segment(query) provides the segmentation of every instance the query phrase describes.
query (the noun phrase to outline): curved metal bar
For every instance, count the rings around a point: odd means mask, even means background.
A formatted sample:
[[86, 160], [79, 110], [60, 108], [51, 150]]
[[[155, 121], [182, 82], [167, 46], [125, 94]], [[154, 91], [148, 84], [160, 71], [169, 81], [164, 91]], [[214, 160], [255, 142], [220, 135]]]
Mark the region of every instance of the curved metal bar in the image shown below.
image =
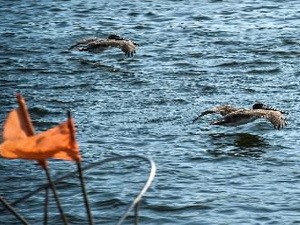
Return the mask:
[[144, 186], [141, 190], [137, 197], [134, 200], [120, 219], [117, 224], [117, 225], [121, 225], [124, 220], [125, 220], [129, 213], [140, 201], [142, 197], [146, 192], [150, 186], [155, 176], [156, 170], [156, 166], [153, 160], [145, 157], [142, 158], [149, 160], [147, 161], [149, 161], [151, 165], [151, 169], [149, 174], [148, 179]]
[[[94, 163], [92, 163], [82, 168], [83, 171], [91, 169], [97, 166], [99, 166], [109, 162], [116, 161], [133, 158], [140, 159], [142, 159], [149, 162], [151, 166], [151, 167], [148, 178], [142, 189], [123, 215], [119, 220], [117, 224], [118, 225], [123, 224], [121, 223], [125, 220], [129, 213], [134, 207], [141, 199], [142, 197], [146, 192], [150, 186], [155, 176], [156, 171], [156, 167], [155, 162], [151, 159], [147, 157], [138, 155], [129, 155], [127, 156], [118, 156], [110, 158], [105, 159]], [[38, 192], [46, 188], [49, 188], [50, 184], [44, 184], [35, 190], [29, 193], [21, 198], [10, 204], [12, 206], [14, 206], [23, 201], [29, 198]], [[56, 184], [63, 180], [67, 178], [70, 178], [70, 176], [74, 176], [78, 173], [75, 171], [67, 174], [53, 181], [54, 184]]]

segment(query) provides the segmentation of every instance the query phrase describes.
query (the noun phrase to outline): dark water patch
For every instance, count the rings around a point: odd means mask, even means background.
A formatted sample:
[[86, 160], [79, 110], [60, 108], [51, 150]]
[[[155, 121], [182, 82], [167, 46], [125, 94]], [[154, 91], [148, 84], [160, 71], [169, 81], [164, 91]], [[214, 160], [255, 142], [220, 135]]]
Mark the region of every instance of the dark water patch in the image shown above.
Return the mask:
[[[243, 6], [243, 11], [252, 12], [252, 11], [256, 11], [269, 12], [271, 10], [279, 9], [281, 7], [278, 5], [260, 5], [256, 6], [252, 5], [248, 5], [244, 7]], [[266, 9], [266, 11], [263, 10]]]
[[[268, 143], [260, 136], [247, 133], [238, 133], [230, 134], [219, 133], [210, 135], [211, 139], [211, 143], [214, 145], [213, 149], [208, 149], [207, 152], [212, 155], [216, 157], [221, 156], [246, 157], [255, 157], [255, 158], [259, 157], [263, 154], [272, 146]], [[232, 147], [228, 149], [228, 143], [231, 143]]]
[[283, 50], [271, 50], [272, 54], [279, 56], [283, 56], [287, 58], [296, 58], [294, 57], [298, 58], [300, 55], [300, 51], [294, 50], [287, 50], [289, 51]]
[[215, 66], [220, 67], [249, 67], [266, 66], [274, 66], [277, 64], [273, 61], [266, 61], [257, 60], [253, 61], [232, 61], [221, 63]]
[[50, 114], [58, 114], [57, 110], [50, 108], [44, 107], [46, 106], [40, 106], [36, 105], [32, 107], [30, 107], [30, 112], [36, 115], [37, 116], [44, 116]]
[[194, 20], [199, 21], [212, 20], [212, 17], [205, 15], [199, 15], [195, 16], [190, 17]]
[[260, 48], [255, 48], [249, 51], [259, 55], [271, 56], [270, 55], [274, 58], [279, 57], [284, 57], [290, 59], [292, 59], [296, 57], [299, 57], [299, 51], [291, 50], [285, 51], [287, 50], [277, 50], [271, 49], [266, 46], [264, 49]]
[[68, 88], [70, 89], [82, 91], [87, 91], [91, 92], [96, 90], [94, 88], [93, 86], [95, 81], [91, 81], [91, 83], [77, 83], [71, 82], [68, 84], [67, 82], [65, 85], [57, 84], [59, 85], [53, 84], [51, 87], [52, 90], [64, 90]]
[[[137, 17], [141, 14], [138, 12], [129, 12], [127, 15], [131, 17]], [[128, 9], [123, 9], [126, 10]]]
[[277, 74], [281, 72], [282, 72], [280, 68], [275, 68], [271, 69], [273, 68], [267, 69], [267, 68], [265, 69], [255, 69], [246, 71], [246, 73], [253, 74], [261, 75], [262, 73], [262, 75], [265, 74]]
[[212, 150], [207, 150], [207, 153], [212, 156], [218, 158], [222, 158], [227, 157], [232, 158], [244, 158], [242, 157], [249, 158], [259, 158], [266, 152], [258, 149], [250, 149], [252, 150], [247, 149], [243, 149], [235, 148], [237, 149], [225, 150], [218, 150], [220, 149]]
[[135, 26], [134, 29], [139, 30], [145, 31], [146, 30], [155, 30], [155, 28], [153, 28], [153, 27], [146, 24], [139, 24]]
[[283, 40], [282, 38], [282, 43], [285, 45], [294, 45], [292, 46], [296, 45], [296, 47], [299, 46], [299, 41], [295, 39], [288, 38], [284, 38]]
[[108, 208], [110, 209], [122, 206], [126, 206], [128, 204], [124, 202], [119, 199], [113, 198], [115, 199], [111, 199], [102, 201], [98, 201], [94, 203], [95, 207], [104, 208]]
[[22, 65], [22, 68], [18, 68], [16, 69], [18, 72], [28, 74], [33, 73], [37, 74], [35, 73], [42, 73], [46, 74], [49, 72], [46, 70], [37, 68], [33, 68], [23, 67]]
[[221, 45], [228, 46], [237, 45], [235, 46], [241, 45], [244, 43], [239, 41], [234, 40], [230, 41], [232, 40], [216, 40], [212, 42], [214, 43], [212, 44]]
[[213, 208], [211, 206], [200, 203], [195, 203], [193, 204], [185, 205], [179, 206], [181, 205], [172, 204], [174, 205], [157, 205], [147, 206], [147, 208], [151, 209], [151, 210], [167, 212], [172, 212], [190, 210], [209, 210]]
[[245, 148], [262, 147], [266, 147], [270, 145], [261, 137], [260, 136], [247, 133], [239, 133], [233, 135], [237, 137], [235, 141], [235, 145], [239, 147], [240, 148]]

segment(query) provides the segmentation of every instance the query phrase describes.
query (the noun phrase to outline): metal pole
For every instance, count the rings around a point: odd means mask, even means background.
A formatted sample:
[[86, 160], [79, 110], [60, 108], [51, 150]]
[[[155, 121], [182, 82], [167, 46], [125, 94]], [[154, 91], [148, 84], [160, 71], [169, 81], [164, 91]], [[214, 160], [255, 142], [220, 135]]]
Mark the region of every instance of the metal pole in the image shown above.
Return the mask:
[[14, 208], [9, 205], [9, 203], [7, 203], [0, 195], [0, 200], [5, 207], [12, 213], [14, 214], [16, 218], [20, 220], [23, 223], [21, 224], [28, 225], [30, 224], [17, 212], [16, 212]]
[[88, 217], [89, 221], [89, 224], [91, 225], [95, 224], [93, 222], [93, 219], [90, 206], [89, 203], [87, 194], [84, 181], [81, 165], [81, 163], [79, 162], [75, 163], [77, 164], [78, 171], [81, 184], [82, 193], [84, 198], [84, 201]]

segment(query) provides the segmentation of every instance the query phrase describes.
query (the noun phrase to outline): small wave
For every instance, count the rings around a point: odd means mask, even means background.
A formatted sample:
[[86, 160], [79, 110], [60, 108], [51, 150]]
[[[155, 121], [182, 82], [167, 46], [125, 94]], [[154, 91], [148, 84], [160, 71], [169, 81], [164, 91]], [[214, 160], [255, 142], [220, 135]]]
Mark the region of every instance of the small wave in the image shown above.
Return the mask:
[[195, 204], [179, 205], [174, 204], [166, 205], [159, 205], [147, 206], [147, 208], [157, 211], [171, 212], [174, 211], [191, 210], [198, 210], [209, 209], [213, 208], [211, 206], [200, 203], [193, 203]]
[[275, 62], [271, 61], [262, 61], [258, 60], [256, 61], [230, 61], [222, 63], [216, 65], [216, 67], [247, 67], [254, 67], [266, 65], [270, 66], [275, 64]]
[[208, 16], [201, 15], [195, 16], [194, 16], [191, 18], [197, 21], [199, 21], [212, 20], [214, 19]]
[[121, 200], [116, 198], [111, 198], [113, 199], [110, 199], [102, 201], [98, 201], [94, 203], [96, 207], [103, 207], [107, 208], [116, 207], [128, 205], [129, 204], [122, 201]]
[[279, 68], [272, 68], [270, 69], [255, 69], [247, 71], [246, 72], [246, 73], [253, 74], [271, 74], [280, 73], [281, 71], [281, 69]]

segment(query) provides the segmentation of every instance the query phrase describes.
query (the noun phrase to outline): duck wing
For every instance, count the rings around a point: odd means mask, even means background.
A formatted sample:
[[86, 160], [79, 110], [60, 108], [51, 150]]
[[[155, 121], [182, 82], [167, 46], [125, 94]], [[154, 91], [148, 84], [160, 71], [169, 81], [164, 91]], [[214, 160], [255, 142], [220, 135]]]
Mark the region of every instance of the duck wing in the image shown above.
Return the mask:
[[287, 125], [287, 121], [284, 115], [279, 111], [261, 109], [257, 109], [251, 110], [238, 110], [234, 112], [228, 114], [222, 118], [218, 120], [211, 122], [211, 125], [235, 126], [236, 126], [248, 123], [260, 118], [263, 118], [267, 120], [272, 123], [275, 129], [280, 129]]
[[101, 39], [97, 38], [86, 38], [88, 39], [83, 39], [78, 42], [70, 47], [69, 46], [69, 50], [80, 47], [88, 46], [90, 44], [97, 41], [101, 41]]
[[133, 56], [134, 53], [136, 53], [136, 47], [135, 43], [129, 40], [108, 40], [104, 43], [101, 43], [107, 45], [109, 47], [115, 47], [120, 49], [124, 52], [126, 56]]
[[277, 111], [269, 109], [256, 109], [258, 110], [253, 110], [250, 112], [248, 113], [259, 118], [263, 118], [268, 120], [268, 121], [272, 123], [275, 129], [281, 129], [285, 126], [287, 125], [287, 121], [285, 117], [281, 111]]
[[261, 117], [258, 116], [260, 115], [253, 115], [250, 110], [242, 109], [232, 112], [227, 114], [222, 118], [211, 122], [210, 125], [214, 125], [231, 126], [237, 126], [245, 124], [253, 121]]
[[109, 39], [85, 39], [68, 48], [71, 49], [77, 48], [80, 51], [84, 51], [97, 52], [102, 51], [108, 48], [115, 47], [120, 49], [124, 52], [126, 56], [133, 56], [133, 55], [136, 51], [136, 46], [133, 41], [122, 39], [123, 40]]
[[263, 118], [267, 120], [272, 123], [275, 129], [280, 129], [287, 125], [287, 121], [284, 115], [279, 111], [260, 109], [256, 109], [254, 110], [240, 110], [229, 114], [224, 117], [223, 120], [215, 121], [210, 124], [215, 125], [239, 125], [248, 123], [260, 118]]
[[196, 121], [203, 116], [210, 114], [216, 114], [214, 113], [221, 114], [223, 116], [224, 116], [230, 113], [237, 111], [238, 109], [229, 105], [222, 105], [215, 107], [207, 110], [203, 112], [197, 117], [192, 121], [194, 122]]

